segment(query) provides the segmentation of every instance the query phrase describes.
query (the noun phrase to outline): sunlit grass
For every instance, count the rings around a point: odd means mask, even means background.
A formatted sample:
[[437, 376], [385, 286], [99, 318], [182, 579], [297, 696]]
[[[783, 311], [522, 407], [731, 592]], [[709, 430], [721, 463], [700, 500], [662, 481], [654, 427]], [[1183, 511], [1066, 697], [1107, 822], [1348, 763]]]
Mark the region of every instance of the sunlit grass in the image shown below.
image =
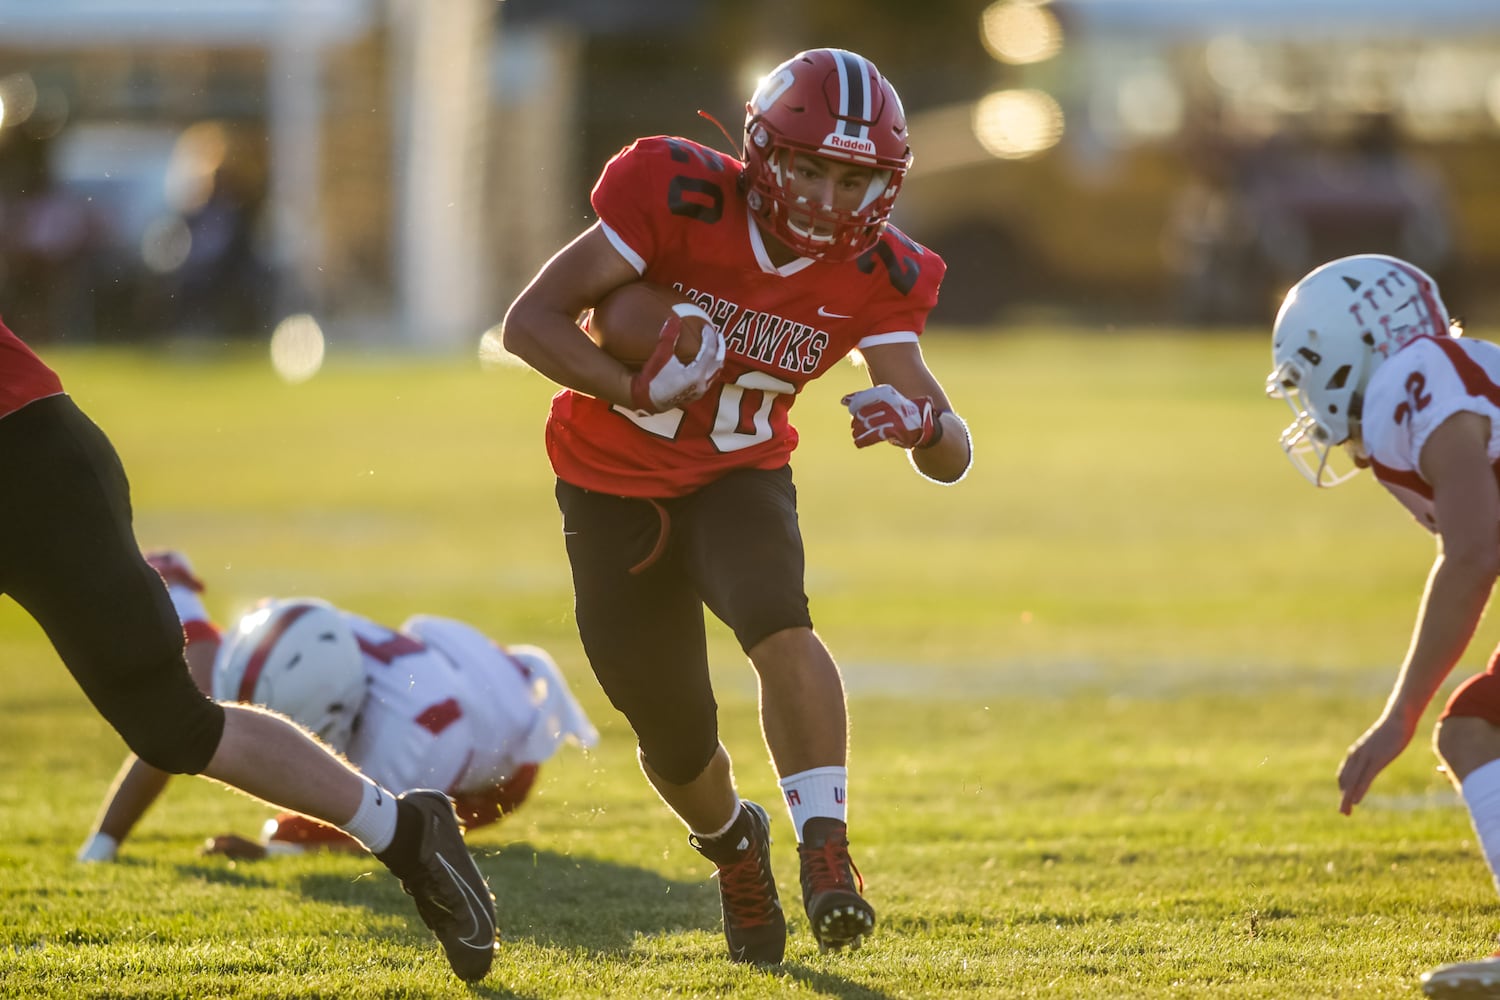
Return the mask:
[[[975, 433], [976, 466], [956, 489], [921, 482], [894, 448], [853, 449], [838, 398], [865, 378], [847, 365], [811, 387], [794, 412], [804, 442], [795, 459], [815, 621], [844, 666], [853, 704], [852, 838], [882, 928], [857, 955], [818, 956], [801, 917], [792, 844], [756, 727], [753, 678], [722, 627], [711, 627], [725, 733], [744, 792], [772, 805], [775, 861], [794, 931], [787, 966], [768, 973], [723, 962], [715, 884], [636, 770], [631, 738], [591, 680], [572, 627], [570, 590], [541, 433], [551, 384], [518, 369], [418, 356], [359, 358], [333, 344], [316, 376], [290, 385], [261, 354], [49, 352], [75, 397], [112, 436], [131, 474], [141, 543], [184, 549], [209, 583], [208, 607], [223, 619], [263, 593], [314, 593], [393, 624], [415, 610], [456, 614], [506, 641], [536, 642], [553, 650], [604, 734], [596, 753], [558, 757], [521, 813], [473, 839], [499, 900], [505, 948], [478, 996], [1195, 997], [1410, 996], [1424, 967], [1491, 951], [1495, 900], [1463, 813], [1420, 744], [1395, 764], [1352, 820], [1337, 815], [1332, 775], [1343, 749], [1376, 713], [1405, 644], [1433, 543], [1371, 480], [1320, 494], [1295, 474], [1274, 444], [1286, 410], [1259, 395], [1270, 352], [1263, 336], [1032, 330], [1003, 337], [932, 336], [926, 355]], [[178, 780], [111, 867], [82, 869], [71, 862], [123, 749], [91, 711], [33, 624], [8, 601], [0, 608], [0, 996], [465, 996], [395, 884], [371, 862], [326, 857], [235, 866], [196, 855], [202, 838], [229, 829], [252, 834], [266, 810], [199, 780]], [[1491, 622], [1464, 661], [1478, 668], [1497, 639]]]

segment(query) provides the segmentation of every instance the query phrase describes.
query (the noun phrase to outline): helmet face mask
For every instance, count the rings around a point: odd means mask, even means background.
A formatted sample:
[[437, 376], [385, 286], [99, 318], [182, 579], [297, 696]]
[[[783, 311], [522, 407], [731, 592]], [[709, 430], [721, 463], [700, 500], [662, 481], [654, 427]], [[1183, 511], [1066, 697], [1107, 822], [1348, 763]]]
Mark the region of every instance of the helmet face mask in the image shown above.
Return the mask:
[[335, 749], [347, 749], [366, 690], [362, 655], [352, 629], [333, 605], [311, 598], [266, 601], [243, 617], [223, 641], [215, 659], [212, 685], [215, 701], [256, 703], [282, 714], [310, 730]]
[[[1280, 435], [1280, 446], [1301, 474], [1316, 486], [1329, 487], [1346, 481], [1368, 462], [1360, 436], [1363, 395], [1370, 378], [1388, 356], [1417, 337], [1450, 335], [1447, 313], [1431, 277], [1409, 263], [1385, 255], [1362, 254], [1331, 261], [1306, 275], [1287, 295], [1277, 315], [1273, 337], [1273, 369], [1266, 379], [1266, 394], [1286, 400], [1294, 419]], [[1343, 444], [1354, 467], [1346, 469], [1333, 449]]]
[[[1279, 443], [1297, 470], [1315, 486], [1328, 487], [1338, 485], [1357, 474], [1363, 460], [1363, 450], [1358, 441], [1358, 420], [1347, 420], [1330, 425], [1320, 422], [1310, 409], [1301, 386], [1307, 375], [1306, 369], [1290, 360], [1281, 364], [1266, 378], [1266, 395], [1285, 400], [1293, 414], [1293, 420], [1281, 433]], [[1342, 443], [1352, 461], [1346, 466], [1339, 458], [1337, 448]], [[1351, 399], [1351, 406], [1358, 401]]]
[[[898, 94], [867, 59], [841, 49], [813, 49], [795, 55], [765, 77], [746, 107], [744, 155], [749, 208], [774, 237], [802, 256], [831, 261], [853, 259], [873, 247], [883, 232], [911, 160], [904, 113]], [[817, 204], [797, 194], [794, 173], [799, 155], [870, 168], [864, 192], [851, 207]]]

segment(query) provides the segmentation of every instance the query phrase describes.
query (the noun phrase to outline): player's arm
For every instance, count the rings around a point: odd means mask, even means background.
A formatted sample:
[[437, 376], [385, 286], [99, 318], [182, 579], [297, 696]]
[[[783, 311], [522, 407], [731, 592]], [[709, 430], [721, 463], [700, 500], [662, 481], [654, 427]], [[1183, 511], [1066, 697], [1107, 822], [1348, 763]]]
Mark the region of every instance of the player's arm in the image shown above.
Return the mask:
[[318, 850], [363, 854], [367, 851], [358, 841], [339, 830], [298, 814], [286, 812], [266, 822], [261, 841], [257, 842], [233, 833], [223, 834], [207, 839], [200, 852], [206, 855], [219, 855], [238, 860], [260, 860], [270, 856], [297, 854]]
[[[856, 442], [862, 445], [884, 439], [909, 449], [914, 466], [926, 477], [949, 484], [962, 478], [972, 461], [971, 444], [967, 425], [952, 409], [947, 396], [925, 362], [917, 342], [900, 342], [871, 346], [862, 350], [874, 388], [845, 398], [853, 416]], [[885, 385], [914, 406], [914, 412], [878, 390]], [[889, 411], [885, 405], [895, 402]]]
[[[93, 831], [76, 854], [79, 861], [111, 861], [134, 827], [164, 791], [172, 775], [153, 767], [132, 754], [125, 759], [104, 801]], [[197, 687], [206, 694], [211, 693], [213, 664], [220, 644], [220, 638], [198, 596], [203, 588], [185, 559], [178, 552], [147, 553], [146, 559], [162, 576], [187, 635], [184, 655], [191, 675]]]
[[631, 406], [632, 371], [597, 347], [578, 324], [582, 315], [601, 301], [610, 291], [641, 276], [613, 245], [597, 222], [554, 256], [509, 307], [503, 323], [503, 346], [554, 382], [621, 406]]
[[1432, 488], [1439, 532], [1438, 549], [1419, 607], [1411, 643], [1381, 717], [1350, 750], [1339, 776], [1345, 814], [1361, 799], [1375, 778], [1409, 743], [1426, 708], [1467, 647], [1481, 619], [1500, 567], [1500, 490], [1487, 454], [1490, 420], [1473, 412], [1459, 412], [1448, 418], [1429, 435], [1419, 459], [1422, 477]]

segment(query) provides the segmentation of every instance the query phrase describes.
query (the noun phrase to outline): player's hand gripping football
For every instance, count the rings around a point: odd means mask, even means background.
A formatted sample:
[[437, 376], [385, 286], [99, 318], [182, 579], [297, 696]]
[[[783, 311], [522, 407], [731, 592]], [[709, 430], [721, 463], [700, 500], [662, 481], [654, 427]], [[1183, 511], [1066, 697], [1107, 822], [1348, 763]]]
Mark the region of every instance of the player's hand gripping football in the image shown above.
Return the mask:
[[926, 396], [909, 399], [888, 384], [882, 384], [844, 396], [841, 402], [848, 408], [852, 418], [852, 435], [857, 447], [863, 448], [882, 441], [887, 441], [902, 448], [918, 448], [934, 444], [942, 434], [939, 416], [932, 399]]
[[[725, 362], [725, 342], [702, 309], [690, 304], [678, 304], [662, 327], [656, 349], [630, 382], [632, 404], [638, 411], [660, 413], [690, 403], [706, 393]], [[695, 356], [685, 363], [677, 359], [675, 351], [685, 320], [690, 317], [702, 320], [700, 346]]]

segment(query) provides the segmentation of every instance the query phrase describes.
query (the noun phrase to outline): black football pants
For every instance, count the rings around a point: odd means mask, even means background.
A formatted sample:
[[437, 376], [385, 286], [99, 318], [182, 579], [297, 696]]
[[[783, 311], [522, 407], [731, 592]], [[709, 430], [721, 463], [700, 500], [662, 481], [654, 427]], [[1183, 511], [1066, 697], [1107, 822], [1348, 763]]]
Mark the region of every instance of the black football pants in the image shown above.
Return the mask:
[[796, 494], [789, 466], [774, 470], [737, 469], [688, 496], [657, 500], [621, 497], [589, 491], [559, 480], [556, 491], [574, 582], [577, 626], [592, 668], [613, 705], [630, 721], [650, 768], [672, 783], [685, 785], [700, 774], [718, 747], [717, 705], [711, 688], [703, 607], [729, 626], [746, 652], [776, 631], [812, 625], [804, 585], [804, 552], [796, 511]]
[[224, 723], [223, 709], [197, 689], [183, 660], [184, 634], [161, 578], [143, 559], [134, 536], [128, 482], [117, 453], [102, 431], [64, 394], [36, 401], [0, 419], [0, 593], [8, 594], [38, 622], [89, 699], [141, 759], [169, 773], [196, 773], [206, 767], [218, 746]]

